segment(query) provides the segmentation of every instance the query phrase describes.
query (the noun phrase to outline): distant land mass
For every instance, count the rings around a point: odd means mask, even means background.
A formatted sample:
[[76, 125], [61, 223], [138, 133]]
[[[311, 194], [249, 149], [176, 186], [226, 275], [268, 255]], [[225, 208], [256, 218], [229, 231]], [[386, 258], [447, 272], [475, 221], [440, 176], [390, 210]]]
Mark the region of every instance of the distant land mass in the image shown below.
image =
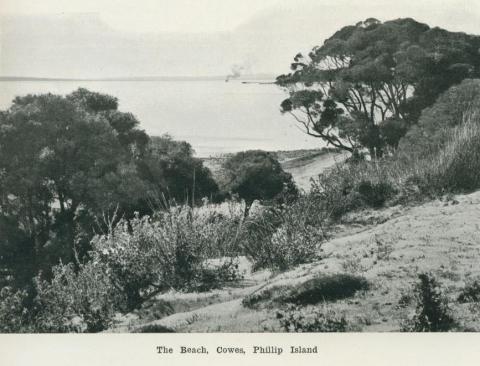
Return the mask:
[[[128, 77], [89, 78], [60, 78], [20, 76], [0, 76], [0, 81], [83, 81], [128, 81], [209, 81], [226, 80], [226, 75], [214, 75], [212, 76], [150, 76]], [[235, 80], [248, 81], [274, 81], [277, 75], [269, 74], [265, 74], [248, 74], [233, 78], [231, 76], [229, 81]]]

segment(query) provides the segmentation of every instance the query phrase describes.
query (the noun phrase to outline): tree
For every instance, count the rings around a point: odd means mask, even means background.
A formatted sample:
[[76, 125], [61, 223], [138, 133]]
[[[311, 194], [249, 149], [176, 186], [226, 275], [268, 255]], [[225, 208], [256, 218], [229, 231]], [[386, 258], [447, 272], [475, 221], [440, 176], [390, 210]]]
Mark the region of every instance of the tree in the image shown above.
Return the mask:
[[368, 149], [371, 156], [380, 155], [390, 147], [395, 147], [410, 125], [416, 123], [421, 110], [432, 104], [438, 95], [449, 87], [468, 77], [480, 75], [479, 37], [432, 28], [411, 19], [400, 19], [383, 23], [371, 18], [352, 26], [344, 27], [324, 42], [323, 46], [314, 48], [307, 57], [297, 53], [291, 66], [292, 72], [277, 78], [277, 84], [287, 89], [289, 97], [281, 103], [281, 112], [292, 114], [307, 134], [317, 137], [338, 148], [354, 153], [364, 148]]
[[175, 141], [167, 137], [157, 138], [152, 142], [147, 134], [138, 128], [139, 122], [132, 114], [119, 111], [116, 98], [84, 89], [80, 89], [64, 97], [52, 94], [30, 95], [15, 98], [10, 108], [0, 113], [0, 281], [5, 273], [23, 284], [41, 269], [48, 277], [52, 266], [60, 260], [65, 264], [73, 262], [78, 269], [91, 248], [90, 243], [93, 236], [110, 228], [111, 217], [132, 219], [137, 211], [140, 215], [152, 213], [151, 199], [159, 192], [170, 193], [171, 197], [179, 200], [188, 197], [200, 198], [217, 192], [218, 188], [200, 159], [195, 159], [190, 144]]
[[[115, 98], [80, 89], [66, 97], [50, 94], [25, 96], [15, 98], [10, 108], [0, 114], [0, 220], [3, 233], [9, 233], [2, 241], [0, 248], [21, 247], [11, 252], [30, 260], [29, 266], [32, 272], [42, 269], [47, 271], [59, 258], [68, 263], [86, 254], [97, 218], [119, 205], [121, 212], [133, 215], [133, 211], [144, 205], [145, 196], [152, 185], [139, 177], [136, 166], [139, 155], [133, 152], [142, 150], [145, 138], [126, 140], [123, 136], [131, 135], [148, 137], [144, 132], [136, 129], [137, 122], [131, 115], [123, 114], [123, 124], [115, 123], [121, 113], [111, 108], [116, 108]], [[91, 108], [85, 101], [94, 95], [95, 104]], [[18, 256], [10, 265], [21, 260]]]
[[143, 177], [153, 183], [158, 191], [166, 195], [169, 199], [173, 199], [178, 202], [190, 202], [193, 204], [197, 201], [205, 197], [215, 197], [218, 193], [218, 187], [209, 170], [203, 164], [202, 160], [194, 157], [194, 152], [190, 144], [184, 141], [175, 141], [168, 134], [160, 137], [156, 136], [151, 138], [151, 142], [148, 147], [148, 150], [143, 161], [141, 170]]
[[278, 197], [283, 193], [290, 195], [296, 195], [297, 191], [291, 175], [283, 170], [279, 162], [275, 159], [271, 153], [259, 150], [252, 150], [244, 152], [240, 152], [227, 159], [224, 163], [223, 168], [226, 173], [226, 177], [227, 181], [224, 189], [232, 193], [237, 194], [246, 201], [247, 207], [255, 200], [270, 200]]

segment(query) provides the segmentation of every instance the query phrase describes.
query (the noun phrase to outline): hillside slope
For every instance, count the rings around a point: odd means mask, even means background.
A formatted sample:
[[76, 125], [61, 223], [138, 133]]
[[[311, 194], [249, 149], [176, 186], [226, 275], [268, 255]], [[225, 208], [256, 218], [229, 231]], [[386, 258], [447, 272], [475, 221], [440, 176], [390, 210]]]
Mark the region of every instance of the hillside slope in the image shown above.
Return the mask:
[[346, 217], [342, 225], [338, 225], [332, 239], [322, 246], [322, 260], [276, 275], [266, 271], [248, 274], [248, 263], [244, 259], [245, 280], [238, 286], [201, 294], [189, 294], [171, 293], [158, 296], [141, 310], [122, 319], [112, 332], [140, 331], [147, 325], [168, 327], [177, 332], [247, 332], [282, 331], [275, 313], [281, 305], [252, 309], [242, 306], [242, 299], [248, 294], [279, 286], [296, 287], [318, 274], [344, 273], [364, 276], [371, 285], [368, 290], [358, 292], [352, 297], [322, 305], [345, 316], [351, 329], [358, 331], [399, 331], [401, 322], [414, 313], [416, 305], [411, 301], [412, 287], [417, 281], [419, 272], [431, 272], [439, 282], [460, 330], [480, 330], [480, 306], [473, 304], [461, 304], [456, 300], [461, 290], [469, 280], [480, 278], [480, 268], [478, 261], [480, 254], [480, 192], [426, 203], [415, 207], [392, 207], [376, 211], [361, 211]]

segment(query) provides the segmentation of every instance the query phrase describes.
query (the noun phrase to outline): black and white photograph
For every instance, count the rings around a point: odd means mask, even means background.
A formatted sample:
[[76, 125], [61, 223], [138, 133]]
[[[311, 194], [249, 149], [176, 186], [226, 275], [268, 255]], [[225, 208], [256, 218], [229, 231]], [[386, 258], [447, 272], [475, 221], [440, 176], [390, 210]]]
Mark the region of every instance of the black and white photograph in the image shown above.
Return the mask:
[[199, 342], [174, 349], [160, 342], [151, 353], [314, 354], [321, 345], [294, 342], [285, 348], [265, 341], [268, 334], [329, 333], [479, 333], [480, 329], [480, 3], [474, 0], [427, 1], [348, 0], [90, 0], [56, 1], [0, 0], [0, 334], [102, 333], [106, 337], [113, 334], [166, 333], [262, 333], [263, 342], [246, 347], [220, 344], [212, 349]]

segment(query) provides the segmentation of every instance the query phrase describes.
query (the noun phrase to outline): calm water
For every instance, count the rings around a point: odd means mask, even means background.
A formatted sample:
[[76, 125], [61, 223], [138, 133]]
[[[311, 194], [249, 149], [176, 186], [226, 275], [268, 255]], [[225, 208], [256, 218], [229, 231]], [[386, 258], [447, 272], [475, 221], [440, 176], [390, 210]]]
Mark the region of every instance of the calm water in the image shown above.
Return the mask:
[[10, 81], [0, 83], [0, 109], [8, 108], [13, 98], [18, 95], [50, 92], [58, 94], [67, 94], [79, 87], [113, 95], [119, 99], [120, 110], [131, 112], [139, 119], [142, 128], [152, 135], [171, 134], [176, 138], [190, 141], [198, 156], [208, 156], [213, 154], [251, 149], [278, 150], [287, 150], [305, 148], [315, 148], [321, 146], [320, 140], [307, 136], [298, 130], [291, 116], [282, 116], [279, 110], [280, 103], [286, 96], [285, 92], [276, 86], [268, 84], [243, 84], [237, 81], [228, 82], [220, 81], [98, 81], [78, 82]]

